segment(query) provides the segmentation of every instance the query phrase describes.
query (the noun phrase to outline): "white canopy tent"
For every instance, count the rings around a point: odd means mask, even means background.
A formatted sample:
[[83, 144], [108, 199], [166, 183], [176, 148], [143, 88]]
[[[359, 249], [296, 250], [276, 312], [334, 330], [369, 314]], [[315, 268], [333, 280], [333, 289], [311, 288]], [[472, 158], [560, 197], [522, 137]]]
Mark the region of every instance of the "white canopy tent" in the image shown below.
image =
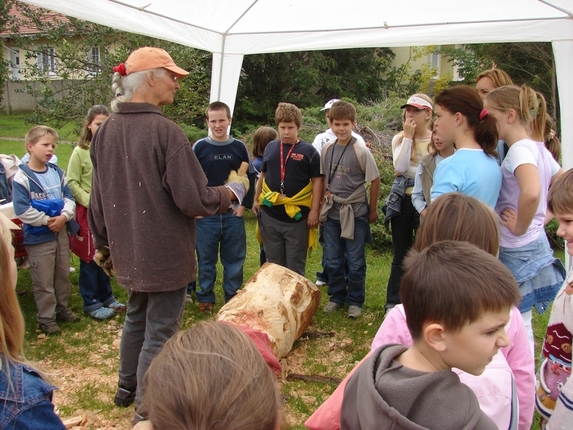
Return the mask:
[[563, 164], [566, 169], [573, 167], [573, 27], [573, 0], [411, 0], [402, 2], [394, 0], [83, 0], [22, 0], [28, 3], [75, 17], [127, 31], [146, 35], [213, 52], [211, 100], [221, 100], [234, 107], [243, 56], [248, 54], [367, 47], [386, 47], [507, 42], [552, 42], [556, 62], [557, 80], [561, 110], [560, 120], [563, 148]]

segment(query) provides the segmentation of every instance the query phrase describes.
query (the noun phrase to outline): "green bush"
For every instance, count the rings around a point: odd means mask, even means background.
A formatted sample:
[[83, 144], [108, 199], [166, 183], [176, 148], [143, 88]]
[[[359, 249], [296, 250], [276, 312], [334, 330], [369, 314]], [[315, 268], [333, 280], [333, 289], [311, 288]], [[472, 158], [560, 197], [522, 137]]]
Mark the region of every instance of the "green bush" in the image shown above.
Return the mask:
[[208, 133], [206, 130], [197, 127], [193, 125], [181, 124], [179, 124], [180, 126], [184, 131], [191, 144], [194, 144], [196, 141], [201, 139], [207, 137]]

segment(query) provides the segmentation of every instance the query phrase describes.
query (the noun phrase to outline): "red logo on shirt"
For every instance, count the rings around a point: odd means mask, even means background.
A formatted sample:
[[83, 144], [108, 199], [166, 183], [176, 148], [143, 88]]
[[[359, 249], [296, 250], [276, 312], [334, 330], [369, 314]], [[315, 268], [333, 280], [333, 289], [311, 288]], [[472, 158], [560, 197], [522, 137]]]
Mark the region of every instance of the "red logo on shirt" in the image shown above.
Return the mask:
[[293, 159], [295, 161], [302, 161], [304, 159], [304, 155], [302, 154], [296, 153], [292, 153], [291, 155], [291, 159]]

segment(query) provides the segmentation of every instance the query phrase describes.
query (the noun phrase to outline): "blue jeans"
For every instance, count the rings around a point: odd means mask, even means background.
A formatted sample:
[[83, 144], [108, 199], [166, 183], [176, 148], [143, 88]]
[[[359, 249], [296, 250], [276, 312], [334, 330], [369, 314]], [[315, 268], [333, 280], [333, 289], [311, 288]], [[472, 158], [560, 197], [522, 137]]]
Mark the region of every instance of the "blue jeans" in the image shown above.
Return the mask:
[[80, 259], [79, 287], [84, 303], [84, 311], [89, 312], [98, 309], [111, 303], [115, 300], [112, 291], [109, 277], [102, 268], [97, 265], [93, 260], [87, 263]]
[[143, 378], [152, 360], [157, 354], [166, 341], [180, 330], [185, 302], [186, 286], [175, 291], [148, 293], [131, 291], [127, 304], [127, 311], [123, 329], [120, 347], [119, 384], [129, 390], [137, 387], [135, 402], [136, 409], [141, 402], [144, 392]]
[[499, 256], [500, 261], [512, 272], [520, 288], [521, 298], [519, 309], [521, 313], [528, 312], [535, 306], [537, 313], [542, 314], [551, 305], [565, 278], [566, 272], [560, 260], [554, 257], [545, 232], [542, 230], [538, 238], [530, 243], [518, 248], [510, 248], [500, 247]]
[[[325, 253], [328, 273], [328, 293], [331, 301], [340, 305], [345, 304], [362, 307], [365, 300], [365, 284], [366, 268], [365, 247], [370, 237], [370, 229], [366, 217], [355, 218], [354, 240], [345, 239], [340, 237], [341, 231], [340, 221], [328, 217], [323, 224], [324, 242], [323, 252]], [[345, 276], [345, 264], [348, 264], [348, 272]]]
[[243, 282], [243, 266], [246, 254], [246, 234], [244, 221], [242, 217], [238, 217], [231, 213], [225, 213], [202, 218], [196, 221], [196, 246], [198, 266], [198, 283], [200, 288], [196, 293], [199, 302], [215, 303], [215, 296], [214, 289], [217, 273], [216, 265], [219, 253], [223, 269], [223, 286], [225, 297], [225, 302], [229, 301], [241, 287]]

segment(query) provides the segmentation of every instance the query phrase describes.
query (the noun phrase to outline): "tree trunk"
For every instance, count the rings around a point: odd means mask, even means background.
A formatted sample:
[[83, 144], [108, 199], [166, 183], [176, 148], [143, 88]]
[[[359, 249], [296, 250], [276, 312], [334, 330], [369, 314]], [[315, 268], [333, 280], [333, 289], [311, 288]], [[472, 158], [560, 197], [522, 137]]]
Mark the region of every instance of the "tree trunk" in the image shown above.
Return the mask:
[[217, 320], [230, 322], [240, 326], [246, 326], [260, 331], [268, 335], [272, 349], [278, 359], [288, 355], [294, 343], [303, 333], [310, 323], [320, 303], [320, 292], [316, 285], [302, 276], [284, 267], [271, 263], [265, 263], [247, 282], [244, 287], [235, 297], [222, 307], [217, 316]]

